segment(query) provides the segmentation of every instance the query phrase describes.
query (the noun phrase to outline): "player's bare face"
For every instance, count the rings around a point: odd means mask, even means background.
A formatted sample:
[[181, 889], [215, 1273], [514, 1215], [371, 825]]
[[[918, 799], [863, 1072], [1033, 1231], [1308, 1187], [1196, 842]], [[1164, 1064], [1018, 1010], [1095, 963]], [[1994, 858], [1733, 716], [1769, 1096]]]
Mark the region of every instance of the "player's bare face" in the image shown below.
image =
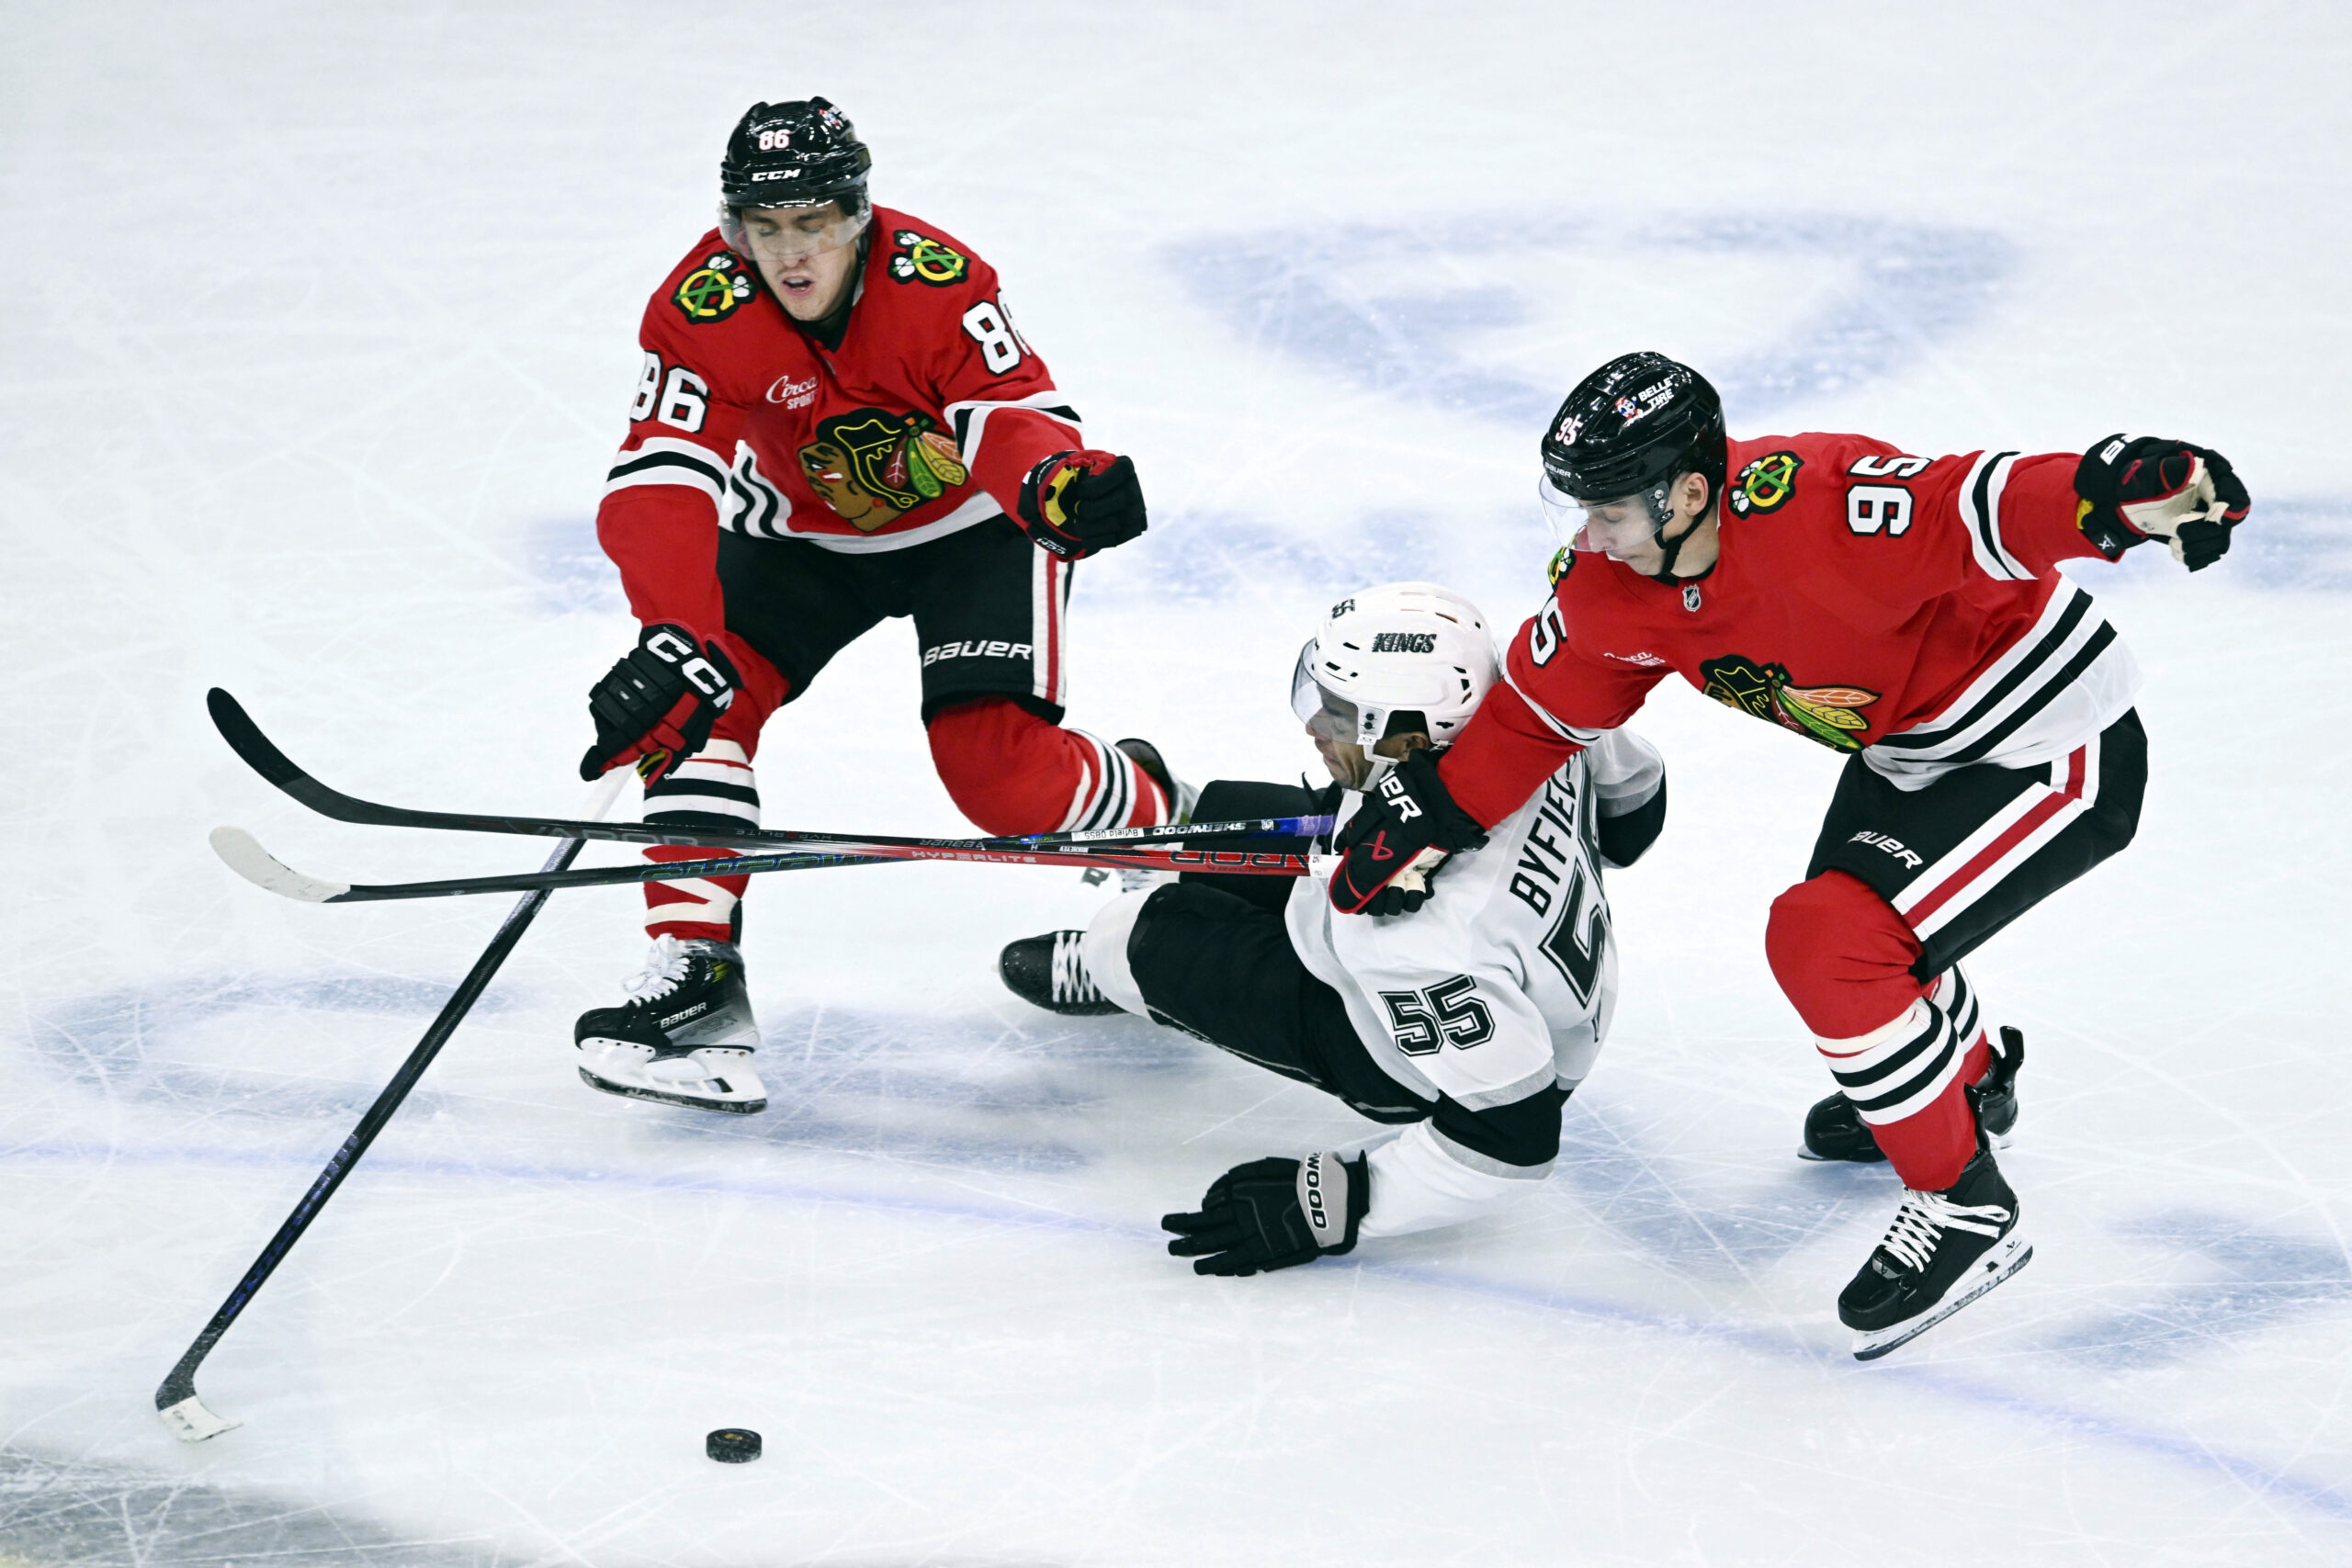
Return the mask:
[[867, 223], [867, 215], [847, 216], [832, 202], [814, 208], [744, 209], [741, 220], [745, 241], [763, 280], [793, 319], [808, 321], [820, 321], [836, 310], [846, 296], [858, 254], [856, 242]]

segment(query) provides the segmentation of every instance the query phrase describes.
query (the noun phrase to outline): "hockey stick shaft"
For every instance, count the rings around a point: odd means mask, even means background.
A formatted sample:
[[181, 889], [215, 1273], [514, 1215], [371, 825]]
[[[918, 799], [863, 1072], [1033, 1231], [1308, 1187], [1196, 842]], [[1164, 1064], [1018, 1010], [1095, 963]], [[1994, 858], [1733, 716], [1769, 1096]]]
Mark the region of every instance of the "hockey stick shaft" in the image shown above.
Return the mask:
[[348, 885], [306, 875], [280, 863], [243, 829], [223, 827], [212, 834], [212, 844], [224, 862], [248, 880], [282, 896], [310, 903], [356, 903], [592, 886], [921, 861], [1036, 865], [1055, 867], [1220, 872], [1227, 874], [1295, 876], [1308, 874], [1308, 860], [1298, 854], [1234, 851], [1143, 849], [1119, 853], [1081, 853], [1070, 851], [1023, 852], [852, 845], [853, 852], [819, 854], [798, 852], [763, 855], [742, 855], [575, 870], [557, 868], [537, 873], [380, 885]]
[[[198, 1441], [234, 1427], [203, 1407], [195, 1384], [197, 1371], [322, 1209], [390, 1119], [486, 988], [551, 894], [551, 888], [535, 888], [516, 903], [403, 1064], [327, 1163], [237, 1285], [159, 1385], [154, 1398], [157, 1409], [182, 1438]], [[598, 785], [589, 808], [593, 817], [607, 810], [628, 775], [616, 772]], [[561, 843], [547, 860], [545, 873], [560, 873], [584, 847], [577, 837]]]
[[854, 835], [778, 829], [713, 830], [664, 825], [606, 825], [582, 820], [416, 810], [368, 802], [331, 789], [296, 765], [264, 734], [231, 694], [216, 687], [208, 695], [208, 705], [220, 735], [248, 765], [280, 790], [321, 815], [356, 824], [763, 852], [799, 849], [820, 852], [873, 854], [881, 846], [1024, 852], [1072, 845], [1104, 850], [1198, 839], [1250, 836], [1315, 837], [1330, 831], [1333, 819], [1325, 815], [979, 839], [939, 839], [887, 835]]

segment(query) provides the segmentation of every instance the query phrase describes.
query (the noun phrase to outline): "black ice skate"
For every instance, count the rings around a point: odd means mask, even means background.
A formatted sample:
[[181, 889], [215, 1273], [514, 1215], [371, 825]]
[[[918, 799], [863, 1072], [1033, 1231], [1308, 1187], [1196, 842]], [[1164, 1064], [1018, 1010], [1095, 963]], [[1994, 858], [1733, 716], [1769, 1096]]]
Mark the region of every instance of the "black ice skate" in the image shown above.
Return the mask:
[[1980, 1134], [1977, 1151], [1952, 1187], [1938, 1193], [1906, 1189], [1898, 1213], [1884, 1238], [1838, 1299], [1838, 1318], [1855, 1332], [1853, 1354], [1860, 1361], [1878, 1358], [1912, 1339], [2002, 1282], [2031, 1258], [2031, 1246], [2018, 1233], [2019, 1204]]
[[1035, 1005], [1065, 1016], [1091, 1016], [1115, 1013], [1123, 1010], [1095, 986], [1080, 955], [1083, 931], [1066, 930], [1015, 941], [1001, 950], [1000, 974], [1010, 990]]
[[[1815, 1103], [1807, 1112], [1799, 1156], [1816, 1161], [1884, 1162], [1885, 1157], [1849, 1099], [1840, 1091]], [[2006, 1026], [1998, 1030], [1999, 1047], [1984, 1076], [1971, 1090], [1979, 1122], [1996, 1149], [2006, 1148], [2019, 1112], [2014, 1081], [2022, 1058], [2022, 1034], [2018, 1030]]]
[[574, 1028], [582, 1078], [605, 1092], [691, 1108], [741, 1114], [755, 1113], [766, 1108], [764, 1089], [750, 1063], [760, 1038], [748, 999], [741, 957], [731, 943], [663, 936], [653, 942], [644, 970], [628, 983], [629, 1001], [583, 1013]]

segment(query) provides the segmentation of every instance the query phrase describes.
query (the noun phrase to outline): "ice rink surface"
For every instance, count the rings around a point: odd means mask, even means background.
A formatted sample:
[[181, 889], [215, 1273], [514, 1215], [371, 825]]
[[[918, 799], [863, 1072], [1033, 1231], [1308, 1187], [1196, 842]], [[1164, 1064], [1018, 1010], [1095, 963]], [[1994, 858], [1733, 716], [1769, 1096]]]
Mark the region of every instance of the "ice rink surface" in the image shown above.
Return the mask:
[[[0, 14], [0, 507], [11, 876], [0, 1051], [0, 1562], [50, 1564], [2311, 1564], [2352, 1562], [2352, 1071], [2344, 1021], [2351, 505], [2345, 502], [2349, 29], [2324, 6], [916, 6], [16, 5]], [[1613, 882], [1623, 1000], [1552, 1179], [1502, 1218], [1250, 1281], [1204, 1281], [1160, 1252], [1155, 1221], [1238, 1160], [1330, 1145], [1364, 1126], [1317, 1096], [1139, 1021], [1058, 1021], [1007, 996], [991, 971], [1003, 941], [1081, 919], [1102, 895], [1064, 872], [897, 865], [766, 880], [745, 938], [773, 1108], [740, 1122], [597, 1096], [573, 1077], [571, 1019], [612, 996], [642, 951], [633, 890], [560, 895], [390, 1132], [207, 1367], [206, 1397], [245, 1426], [200, 1447], [167, 1436], [150, 1393], [478, 953], [504, 900], [319, 909], [270, 898], [214, 862], [203, 835], [235, 821], [305, 871], [366, 880], [531, 868], [543, 846], [340, 827], [278, 798], [217, 741], [200, 699], [217, 682], [330, 783], [411, 805], [569, 814], [586, 689], [633, 634], [590, 522], [632, 389], [643, 299], [710, 219], [722, 138], [747, 102], [814, 92], [841, 102], [876, 151], [874, 191], [985, 254], [1098, 442], [1136, 455], [1155, 525], [1077, 574], [1074, 724], [1156, 739], [1191, 776], [1286, 777], [1312, 762], [1283, 700], [1294, 649], [1333, 596], [1395, 576], [1445, 580], [1512, 626], [1538, 602], [1549, 544], [1531, 500], [1535, 437], [1565, 386], [1608, 354], [1656, 346], [1717, 375], [1736, 433], [1860, 429], [1920, 452], [2075, 449], [2117, 428], [2191, 436], [2229, 453], [2257, 499], [2233, 554], [2192, 580], [2150, 551], [2084, 576], [2143, 660], [2154, 773], [2139, 842], [1972, 961], [1993, 1013], [2030, 1039], [2013, 1177], [2038, 1250], [2013, 1282], [1884, 1362], [1855, 1364], [1832, 1302], [1893, 1212], [1889, 1174], [1793, 1159], [1802, 1112], [1826, 1081], [1760, 955], [1766, 906], [1801, 871], [1838, 759], [1667, 685], [1637, 721], [1669, 757], [1674, 812], [1658, 850]], [[761, 768], [771, 826], [961, 832], [922, 743], [911, 632], [887, 624], [771, 726]], [[711, 1465], [701, 1434], [726, 1424], [766, 1434], [759, 1464]]]

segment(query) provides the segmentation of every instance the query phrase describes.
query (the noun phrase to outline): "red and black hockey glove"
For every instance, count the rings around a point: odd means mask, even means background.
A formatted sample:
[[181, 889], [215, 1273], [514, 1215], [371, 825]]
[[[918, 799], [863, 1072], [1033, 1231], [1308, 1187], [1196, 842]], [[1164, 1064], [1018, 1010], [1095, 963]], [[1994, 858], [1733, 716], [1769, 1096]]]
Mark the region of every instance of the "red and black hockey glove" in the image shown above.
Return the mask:
[[582, 778], [592, 782], [617, 764], [635, 759], [648, 760], [640, 771], [650, 784], [707, 743], [717, 716], [733, 703], [741, 677], [718, 642], [698, 645], [688, 628], [667, 622], [645, 626], [636, 647], [592, 688], [588, 702], [597, 738], [580, 763]]
[[1019, 520], [1035, 544], [1068, 559], [1075, 560], [1130, 540], [1147, 530], [1145, 501], [1130, 458], [1098, 450], [1083, 449], [1061, 452], [1038, 463], [1023, 479], [1018, 502]]
[[2094, 445], [2080, 459], [2074, 485], [2079, 499], [2078, 525], [2088, 540], [2110, 560], [2149, 537], [2165, 540], [2177, 558], [2194, 572], [2220, 558], [2229, 549], [2232, 529], [2248, 514], [2251, 498], [2226, 458], [2210, 449], [2166, 438], [2128, 438], [2120, 433]]
[[1310, 1262], [1323, 1255], [1345, 1253], [1354, 1247], [1360, 1224], [1369, 1207], [1368, 1157], [1343, 1160], [1336, 1152], [1323, 1152], [1301, 1160], [1273, 1156], [1237, 1167], [1212, 1183], [1198, 1213], [1164, 1214], [1161, 1227], [1178, 1236], [1167, 1245], [1172, 1256], [1193, 1258], [1197, 1274], [1241, 1277]]
[[1419, 874], [1399, 886], [1398, 879], [1426, 850], [1449, 853], [1483, 847], [1487, 838], [1480, 825], [1454, 803], [1441, 779], [1434, 752], [1410, 751], [1370, 791], [1334, 842], [1342, 858], [1328, 886], [1332, 906], [1342, 913], [1388, 915], [1417, 912], [1430, 892]]

